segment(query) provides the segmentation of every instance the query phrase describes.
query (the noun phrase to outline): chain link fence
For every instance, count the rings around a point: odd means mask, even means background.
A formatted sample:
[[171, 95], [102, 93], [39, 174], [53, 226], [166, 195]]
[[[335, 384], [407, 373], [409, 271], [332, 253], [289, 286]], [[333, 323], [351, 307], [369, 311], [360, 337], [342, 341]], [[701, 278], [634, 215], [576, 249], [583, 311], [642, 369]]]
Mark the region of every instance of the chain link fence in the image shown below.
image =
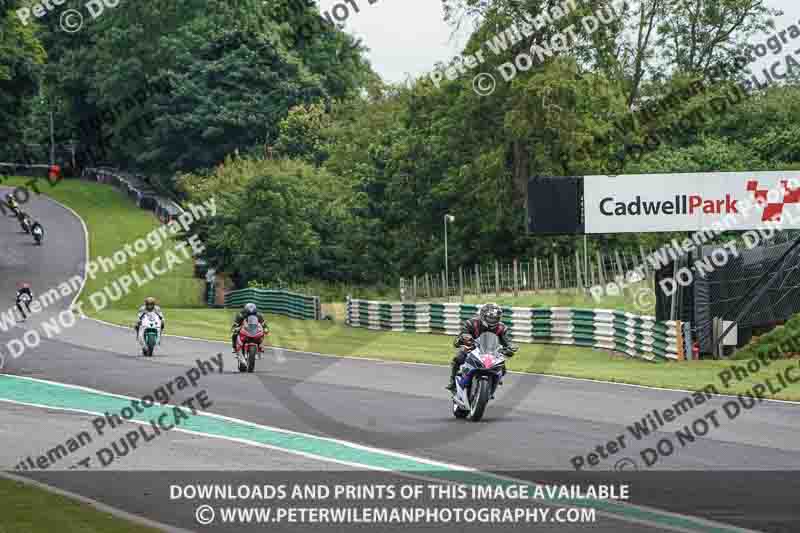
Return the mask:
[[[718, 264], [721, 260], [720, 246], [703, 246], [699, 257], [690, 266], [693, 276], [693, 291], [689, 292], [693, 299], [694, 319], [694, 333], [702, 353], [714, 353], [713, 345], [714, 339], [713, 326], [714, 318], [737, 322], [737, 342], [740, 346], [749, 341], [753, 334], [768, 330], [785, 321], [800, 310], [800, 251], [800, 246], [790, 250], [796, 239], [800, 238], [800, 231], [788, 230], [778, 232], [766, 239], [756, 232], [749, 232], [736, 241], [736, 253], [727, 253], [724, 264], [715, 266], [714, 257]], [[699, 261], [705, 264], [712, 264], [713, 268], [698, 272]]]

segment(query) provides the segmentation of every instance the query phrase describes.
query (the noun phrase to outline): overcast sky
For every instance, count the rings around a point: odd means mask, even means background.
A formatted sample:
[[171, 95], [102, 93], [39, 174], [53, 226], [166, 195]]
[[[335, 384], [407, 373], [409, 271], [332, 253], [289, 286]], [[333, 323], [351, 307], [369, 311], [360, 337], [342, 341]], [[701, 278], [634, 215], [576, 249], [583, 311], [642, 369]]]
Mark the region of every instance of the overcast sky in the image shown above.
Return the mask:
[[[441, 0], [349, 0], [357, 4], [361, 12], [357, 13], [350, 7], [350, 14], [345, 23], [345, 30], [361, 38], [370, 49], [369, 56], [374, 68], [385, 80], [395, 82], [403, 81], [409, 74], [415, 78], [429, 71], [439, 61], [446, 62], [461, 52], [470, 31], [463, 31], [453, 36], [453, 28], [445, 22]], [[784, 15], [776, 20], [776, 27], [780, 28], [800, 21], [800, 2], [796, 0], [768, 0], [768, 5], [783, 11]], [[343, 0], [319, 0], [321, 9], [327, 11], [337, 4], [347, 3]]]

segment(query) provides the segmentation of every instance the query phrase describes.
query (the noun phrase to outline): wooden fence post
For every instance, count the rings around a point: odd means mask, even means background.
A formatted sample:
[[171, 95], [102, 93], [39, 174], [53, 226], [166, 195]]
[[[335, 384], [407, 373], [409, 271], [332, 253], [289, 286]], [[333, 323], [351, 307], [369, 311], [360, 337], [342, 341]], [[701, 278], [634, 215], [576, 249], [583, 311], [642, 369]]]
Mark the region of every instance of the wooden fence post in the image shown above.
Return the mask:
[[526, 290], [530, 290], [532, 282], [530, 267], [531, 267], [531, 262], [532, 261], [528, 260], [527, 265], [527, 278], [525, 286]]
[[513, 290], [514, 298], [518, 297], [518, 263], [516, 258], [514, 258], [513, 263]]
[[558, 264], [558, 258], [557, 254], [553, 254], [554, 276], [555, 283], [555, 287], [557, 291], [560, 290], [560, 280]]
[[644, 250], [642, 246], [643, 245], [639, 245], [639, 250], [641, 258], [644, 276], [647, 277], [649, 274], [649, 268], [647, 264], [645, 251]]
[[599, 251], [597, 251], [596, 254], [598, 266], [598, 275], [599, 281], [601, 285], [605, 285], [605, 281], [604, 270], [603, 266], [602, 257]]
[[495, 262], [495, 292], [497, 297], [499, 297], [500, 293], [500, 280], [499, 267], [499, 263], [496, 259]]
[[614, 252], [617, 265], [618, 274], [624, 278], [624, 273], [622, 263], [620, 257], [619, 251], [615, 250]]

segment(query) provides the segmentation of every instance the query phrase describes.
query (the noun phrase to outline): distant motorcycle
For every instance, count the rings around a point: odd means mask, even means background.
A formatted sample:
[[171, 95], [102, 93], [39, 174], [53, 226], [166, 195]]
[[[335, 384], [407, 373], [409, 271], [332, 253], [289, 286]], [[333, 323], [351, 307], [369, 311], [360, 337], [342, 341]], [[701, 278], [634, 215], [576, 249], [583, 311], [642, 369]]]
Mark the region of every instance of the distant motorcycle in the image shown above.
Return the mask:
[[162, 324], [161, 320], [157, 314], [153, 312], [147, 312], [142, 318], [141, 324], [139, 330], [138, 340], [142, 348], [142, 355], [146, 357], [152, 357], [156, 346], [160, 345], [161, 326]]
[[[32, 300], [31, 296], [26, 293], [24, 293], [20, 295], [19, 299], [19, 303], [24, 306], [27, 310], [29, 314], [31, 313], [30, 304], [31, 300]], [[23, 318], [24, 320], [24, 315]]]
[[21, 226], [22, 230], [26, 233], [30, 233], [32, 225], [32, 221], [29, 216], [24, 213], [20, 212], [17, 216]]
[[502, 380], [505, 368], [505, 348], [500, 344], [498, 336], [491, 332], [484, 332], [474, 342], [472, 349], [467, 355], [456, 376], [455, 381], [456, 389], [452, 396], [453, 413], [456, 418], [467, 419], [477, 422], [481, 419], [489, 400], [493, 399], [497, 386]]
[[254, 371], [256, 355], [263, 353], [262, 341], [265, 335], [265, 331], [255, 315], [250, 315], [241, 326], [237, 340], [236, 347], [239, 371], [252, 373]]
[[32, 234], [34, 238], [36, 246], [37, 245], [41, 245], [43, 238], [44, 234], [43, 229], [40, 225], [36, 225], [31, 231]]

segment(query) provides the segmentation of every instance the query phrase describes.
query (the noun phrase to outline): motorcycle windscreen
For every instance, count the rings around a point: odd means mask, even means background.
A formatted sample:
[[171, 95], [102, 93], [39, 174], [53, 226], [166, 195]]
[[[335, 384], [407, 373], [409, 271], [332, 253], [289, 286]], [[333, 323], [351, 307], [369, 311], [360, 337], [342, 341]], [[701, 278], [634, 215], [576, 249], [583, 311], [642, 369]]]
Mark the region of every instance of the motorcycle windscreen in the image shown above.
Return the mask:
[[248, 335], [254, 336], [258, 334], [259, 328], [259, 323], [257, 317], [252, 315], [247, 318], [247, 320], [245, 325], [245, 329]]
[[482, 353], [495, 353], [498, 351], [500, 344], [499, 339], [497, 335], [491, 332], [484, 332], [477, 339], [476, 343]]

